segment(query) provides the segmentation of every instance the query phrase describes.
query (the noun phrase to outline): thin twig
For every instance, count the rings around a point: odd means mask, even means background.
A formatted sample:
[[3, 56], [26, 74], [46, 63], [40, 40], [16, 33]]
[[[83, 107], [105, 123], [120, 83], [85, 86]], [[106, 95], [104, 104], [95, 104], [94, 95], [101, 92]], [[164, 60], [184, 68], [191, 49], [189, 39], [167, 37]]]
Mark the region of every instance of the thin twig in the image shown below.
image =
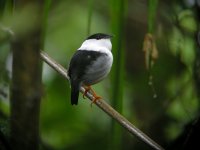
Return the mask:
[[[122, 126], [131, 133], [131, 134], [136, 136], [144, 142], [153, 148], [157, 150], [164, 150], [164, 148], [163, 148], [149, 137], [144, 133], [127, 120], [127, 119], [120, 114], [108, 104], [102, 99], [97, 101], [96, 100], [96, 105], [110, 116], [114, 119]], [[45, 52], [41, 51], [40, 55], [41, 55], [42, 60], [45, 62], [60, 74], [65, 77], [65, 78], [69, 80], [69, 78], [67, 74], [67, 70], [59, 64], [54, 60], [48, 56]], [[87, 92], [86, 96], [89, 100], [93, 100], [94, 98], [94, 97], [91, 92]], [[85, 91], [84, 87], [81, 87], [80, 90], [80, 92], [84, 93]]]

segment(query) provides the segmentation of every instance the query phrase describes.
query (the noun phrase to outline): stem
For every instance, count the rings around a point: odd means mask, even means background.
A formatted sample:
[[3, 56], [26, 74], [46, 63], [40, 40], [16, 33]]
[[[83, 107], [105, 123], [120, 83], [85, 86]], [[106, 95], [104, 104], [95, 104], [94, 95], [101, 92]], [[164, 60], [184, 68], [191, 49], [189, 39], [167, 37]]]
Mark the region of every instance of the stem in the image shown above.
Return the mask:
[[157, 12], [156, 9], [157, 11], [158, 0], [149, 0], [148, 3], [148, 33], [153, 33], [154, 29], [155, 22], [156, 12]]
[[[124, 57], [123, 40], [124, 38], [123, 31], [125, 19], [125, 7], [128, 1], [124, 0], [111, 0], [111, 18], [112, 20], [111, 25], [113, 33], [115, 36], [112, 41], [113, 45], [112, 54], [113, 52], [114, 61], [111, 74], [112, 76], [112, 99], [115, 101], [112, 101], [112, 105], [122, 114], [123, 102], [122, 103], [123, 98], [124, 70]], [[112, 121], [111, 128], [112, 129], [111, 136], [112, 141], [110, 145], [109, 146], [110, 149], [121, 149], [122, 147], [122, 131], [120, 127], [116, 122]]]
[[94, 0], [88, 0], [89, 5], [88, 12], [88, 16], [87, 29], [87, 36], [91, 34], [91, 30], [92, 18], [94, 4]]
[[[124, 117], [114, 109], [102, 99], [97, 101], [96, 102], [95, 104], [106, 113], [116, 121], [130, 133], [133, 135], [134, 135], [147, 144], [153, 148], [153, 149], [158, 150], [164, 150], [161, 146], [154, 141], [144, 133], [132, 124]], [[44, 52], [41, 51], [40, 56], [41, 54], [41, 59], [65, 78], [68, 80], [69, 80], [69, 78], [67, 74], [67, 70], [51, 58]], [[85, 96], [90, 100], [92, 101], [94, 98], [94, 97], [91, 92], [87, 92]], [[85, 91], [84, 87], [81, 87], [80, 90], [81, 93], [84, 93]]]

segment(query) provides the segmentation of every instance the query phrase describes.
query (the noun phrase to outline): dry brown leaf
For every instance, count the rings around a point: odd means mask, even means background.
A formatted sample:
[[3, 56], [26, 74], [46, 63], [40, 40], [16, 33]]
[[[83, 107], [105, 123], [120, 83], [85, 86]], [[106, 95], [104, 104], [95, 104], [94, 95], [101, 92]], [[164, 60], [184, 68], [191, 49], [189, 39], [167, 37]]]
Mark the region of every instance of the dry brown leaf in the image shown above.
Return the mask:
[[143, 46], [143, 50], [145, 54], [145, 60], [146, 68], [149, 69], [152, 67], [155, 61], [158, 57], [158, 52], [154, 37], [153, 36], [151, 33], [147, 33], [144, 38]]

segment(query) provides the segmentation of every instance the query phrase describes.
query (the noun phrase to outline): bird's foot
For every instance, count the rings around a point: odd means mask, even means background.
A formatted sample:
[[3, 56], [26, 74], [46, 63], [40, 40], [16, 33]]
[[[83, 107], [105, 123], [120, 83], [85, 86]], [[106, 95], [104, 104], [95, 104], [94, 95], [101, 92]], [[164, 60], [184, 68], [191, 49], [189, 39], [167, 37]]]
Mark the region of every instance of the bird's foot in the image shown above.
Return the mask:
[[103, 97], [98, 96], [92, 88], [91, 87], [92, 94], [93, 92], [93, 97], [94, 97], [91, 103], [91, 108], [92, 106], [92, 105], [102, 98]]
[[102, 97], [96, 95], [96, 93], [93, 93], [94, 98], [93, 99], [90, 105], [91, 105], [92, 108], [92, 105], [102, 98]]
[[95, 103], [97, 103], [95, 102], [101, 99], [101, 97], [97, 95], [93, 89], [92, 90], [91, 86], [84, 86], [85, 90], [83, 94], [83, 98], [85, 99], [86, 94], [90, 91], [91, 91], [94, 98], [93, 99], [91, 103], [91, 108], [92, 106], [92, 104]]
[[83, 98], [85, 99], [85, 97], [89, 90], [90, 92], [91, 88], [90, 86], [84, 86], [85, 90], [83, 94]]

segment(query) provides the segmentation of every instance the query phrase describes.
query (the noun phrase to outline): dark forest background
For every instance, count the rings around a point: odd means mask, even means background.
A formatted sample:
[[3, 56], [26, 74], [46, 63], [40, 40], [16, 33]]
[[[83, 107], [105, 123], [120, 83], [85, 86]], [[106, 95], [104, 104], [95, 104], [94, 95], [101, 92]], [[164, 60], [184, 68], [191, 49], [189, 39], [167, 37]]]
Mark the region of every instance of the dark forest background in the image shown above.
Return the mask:
[[105, 113], [94, 105], [90, 107], [91, 102], [85, 99], [80, 95], [78, 106], [71, 106], [70, 101], [70, 89], [69, 82], [47, 65], [40, 60], [40, 50], [44, 51], [59, 63], [67, 68], [71, 57], [76, 50], [86, 38], [90, 34], [101, 32], [115, 35], [112, 40], [113, 46], [114, 63], [110, 75], [103, 81], [93, 86], [96, 92], [100, 95], [113, 107], [122, 114], [131, 122], [158, 143], [166, 149], [199, 149], [200, 129], [200, 120], [199, 116], [200, 108], [200, 33], [199, 35], [200, 5], [200, 0], [170, 0], [166, 1], [152, 0], [112, 0], [108, 1], [86, 0], [61, 0], [57, 1], [51, 0], [0, 0], [0, 149], [5, 150], [11, 149], [44, 150], [93, 149], [100, 150], [105, 149], [148, 150], [153, 149], [135, 137], [131, 135], [114, 121]]

